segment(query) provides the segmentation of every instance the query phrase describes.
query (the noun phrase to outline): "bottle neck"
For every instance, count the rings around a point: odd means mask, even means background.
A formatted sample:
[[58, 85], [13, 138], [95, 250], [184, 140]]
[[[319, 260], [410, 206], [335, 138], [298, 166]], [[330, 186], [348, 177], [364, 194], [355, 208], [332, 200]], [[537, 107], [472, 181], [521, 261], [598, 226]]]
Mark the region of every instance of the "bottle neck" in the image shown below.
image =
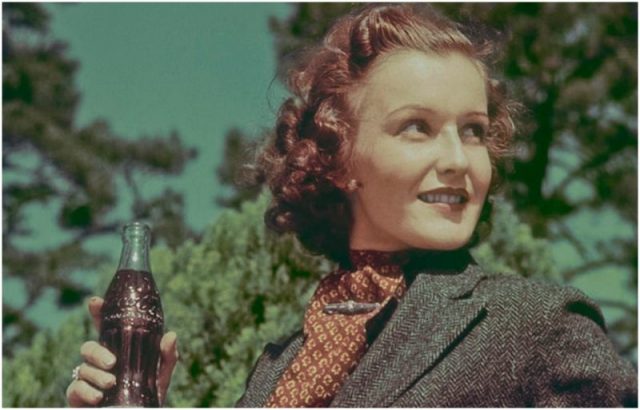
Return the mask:
[[149, 228], [145, 225], [138, 223], [134, 223], [125, 226], [122, 233], [123, 246], [120, 261], [118, 266], [118, 270], [134, 270], [150, 272], [149, 253]]

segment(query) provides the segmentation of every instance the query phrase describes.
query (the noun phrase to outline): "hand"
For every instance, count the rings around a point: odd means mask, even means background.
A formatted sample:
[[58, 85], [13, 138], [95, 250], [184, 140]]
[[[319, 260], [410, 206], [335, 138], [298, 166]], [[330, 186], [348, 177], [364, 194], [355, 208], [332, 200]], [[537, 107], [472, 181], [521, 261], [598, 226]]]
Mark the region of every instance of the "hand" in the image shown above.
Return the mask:
[[[80, 351], [85, 361], [80, 366], [78, 370], [78, 380], [74, 380], [67, 389], [66, 394], [68, 404], [72, 407], [84, 407], [98, 405], [103, 397], [103, 391], [114, 386], [116, 382], [115, 376], [108, 371], [115, 365], [116, 357], [106, 348], [94, 341], [87, 341], [81, 347]], [[177, 346], [177, 336], [175, 332], [168, 332], [162, 338], [160, 344], [161, 355], [157, 381], [159, 404], [163, 403], [169, 386], [172, 374], [179, 357]], [[101, 297], [92, 297], [87, 304], [96, 328], [100, 332], [101, 318], [100, 314], [104, 301]]]

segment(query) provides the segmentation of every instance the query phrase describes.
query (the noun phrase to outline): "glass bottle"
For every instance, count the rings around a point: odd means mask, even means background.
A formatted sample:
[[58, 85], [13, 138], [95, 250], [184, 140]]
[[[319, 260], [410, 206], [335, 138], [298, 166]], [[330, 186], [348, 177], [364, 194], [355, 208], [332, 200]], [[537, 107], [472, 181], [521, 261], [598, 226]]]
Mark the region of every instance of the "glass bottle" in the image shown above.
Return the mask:
[[122, 233], [123, 246], [118, 268], [107, 290], [101, 314], [102, 318], [100, 336], [100, 343], [116, 355], [116, 363], [112, 371], [116, 378], [116, 386], [104, 392], [104, 397], [100, 405], [104, 407], [159, 407], [156, 383], [157, 370], [160, 353], [160, 340], [163, 333], [164, 317], [159, 293], [151, 272], [149, 261], [150, 230], [147, 225], [134, 221], [124, 227]]

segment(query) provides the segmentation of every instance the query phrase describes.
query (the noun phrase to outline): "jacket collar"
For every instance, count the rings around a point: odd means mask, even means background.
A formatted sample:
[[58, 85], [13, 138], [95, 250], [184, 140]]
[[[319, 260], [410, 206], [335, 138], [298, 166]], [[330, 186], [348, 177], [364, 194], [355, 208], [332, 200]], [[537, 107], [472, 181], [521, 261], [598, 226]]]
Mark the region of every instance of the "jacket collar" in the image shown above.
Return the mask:
[[[448, 347], [457, 341], [481, 316], [484, 311], [485, 301], [472, 296], [473, 289], [486, 275], [475, 265], [469, 264], [463, 272], [431, 271], [427, 273], [418, 273], [389, 321], [363, 357], [353, 373], [349, 376], [331, 404], [332, 407], [383, 407], [391, 405], [422, 375], [430, 370], [447, 351]], [[261, 379], [251, 382], [260, 390], [244, 392], [243, 406], [263, 407], [279, 379], [295, 357], [302, 346], [303, 340], [302, 332], [298, 332], [282, 344], [268, 344], [262, 359], [266, 362], [255, 365], [270, 370], [261, 373]]]
[[347, 379], [330, 406], [337, 407], [384, 407], [392, 405], [416, 380], [430, 370], [447, 351], [449, 346], [456, 342], [484, 311], [485, 301], [471, 297], [473, 289], [485, 276], [475, 265], [469, 265], [464, 273], [452, 274], [418, 274], [396, 311], [378, 337], [373, 343], [354, 371]]

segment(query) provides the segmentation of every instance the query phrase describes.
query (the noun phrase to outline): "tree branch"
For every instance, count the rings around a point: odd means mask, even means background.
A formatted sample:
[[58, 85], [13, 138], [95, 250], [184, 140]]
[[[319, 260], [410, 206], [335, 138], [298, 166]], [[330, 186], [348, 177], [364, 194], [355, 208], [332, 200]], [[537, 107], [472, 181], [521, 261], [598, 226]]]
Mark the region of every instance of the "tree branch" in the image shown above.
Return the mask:
[[595, 155], [587, 161], [583, 162], [583, 164], [567, 174], [560, 183], [559, 182], [549, 196], [561, 195], [563, 190], [576, 178], [584, 175], [606, 164], [614, 155], [623, 150], [626, 146], [620, 146], [609, 151]]
[[635, 303], [631, 304], [619, 301], [618, 300], [596, 299], [597, 304], [602, 307], [607, 307], [620, 309], [630, 314], [635, 314], [636, 308]]
[[566, 224], [562, 222], [558, 222], [557, 225], [560, 231], [560, 235], [576, 248], [580, 255], [584, 259], [588, 255], [588, 251], [586, 248], [566, 225]]
[[619, 265], [619, 261], [612, 258], [608, 257], [600, 260], [590, 261], [586, 262], [583, 264], [573, 268], [571, 268], [561, 272], [561, 274], [565, 281], [569, 281], [573, 279], [580, 274], [595, 269], [611, 265]]

